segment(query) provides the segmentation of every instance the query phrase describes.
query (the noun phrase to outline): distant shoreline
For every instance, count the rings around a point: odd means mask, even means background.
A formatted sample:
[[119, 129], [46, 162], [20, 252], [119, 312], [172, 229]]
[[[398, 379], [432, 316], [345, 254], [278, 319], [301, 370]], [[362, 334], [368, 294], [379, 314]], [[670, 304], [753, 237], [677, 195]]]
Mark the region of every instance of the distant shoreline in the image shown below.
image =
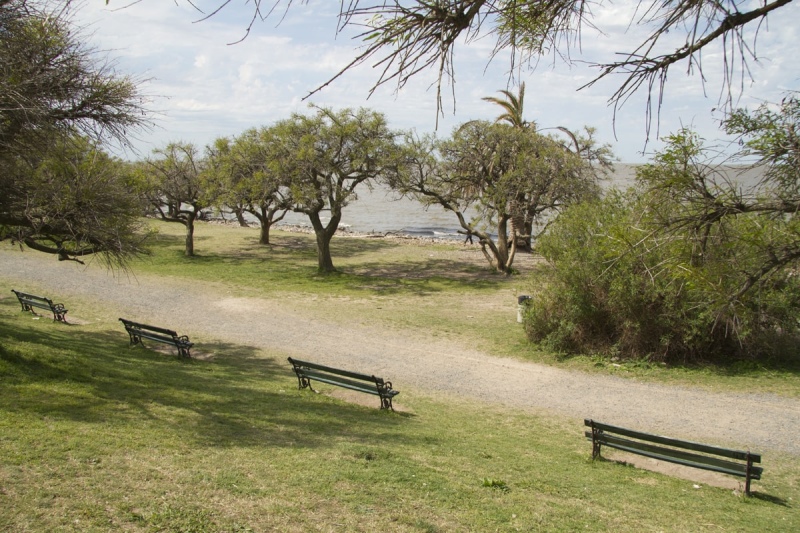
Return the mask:
[[[354, 231], [344, 227], [339, 227], [333, 237], [375, 239], [382, 239], [397, 240], [409, 242], [416, 244], [460, 244], [466, 246], [478, 246], [477, 239], [474, 243], [464, 242], [460, 240], [461, 236], [456, 236], [448, 237], [426, 236], [414, 235], [400, 231], [376, 232], [364, 232]], [[277, 223], [270, 228], [276, 230], [292, 233], [313, 234], [313, 228], [303, 225]], [[231, 226], [236, 227], [241, 227], [237, 220], [224, 219], [218, 216], [214, 216], [204, 220], [209, 223]], [[258, 223], [248, 222], [248, 228], [259, 228]]]

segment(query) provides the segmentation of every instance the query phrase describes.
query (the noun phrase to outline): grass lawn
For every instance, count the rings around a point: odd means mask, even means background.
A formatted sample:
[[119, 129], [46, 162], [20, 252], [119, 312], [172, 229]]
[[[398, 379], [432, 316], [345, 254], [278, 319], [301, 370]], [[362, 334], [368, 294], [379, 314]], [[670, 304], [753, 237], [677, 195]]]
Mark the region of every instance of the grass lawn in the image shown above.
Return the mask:
[[581, 422], [466, 403], [456, 405], [404, 389], [405, 412], [393, 413], [342, 401], [330, 396], [299, 391], [283, 353], [267, 353], [244, 346], [225, 346], [226, 357], [211, 361], [186, 360], [141, 348], [129, 348], [125, 331], [105, 325], [63, 325], [21, 313], [15, 301], [8, 297], [0, 301], [0, 531], [170, 531], [179, 532], [310, 531], [788, 531], [800, 529], [798, 458], [764, 454], [765, 480], [754, 483], [755, 497], [746, 498], [723, 489], [606, 461], [592, 462]]

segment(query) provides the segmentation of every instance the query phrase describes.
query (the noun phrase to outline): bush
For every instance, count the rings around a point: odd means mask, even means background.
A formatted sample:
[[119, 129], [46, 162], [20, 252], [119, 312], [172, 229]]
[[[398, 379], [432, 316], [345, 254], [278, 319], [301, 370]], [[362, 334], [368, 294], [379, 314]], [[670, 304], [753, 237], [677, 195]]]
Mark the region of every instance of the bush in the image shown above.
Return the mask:
[[698, 260], [696, 243], [691, 234], [664, 231], [655, 221], [662, 210], [677, 209], [664, 204], [661, 196], [657, 206], [651, 193], [633, 190], [626, 193], [612, 191], [604, 199], [571, 207], [563, 213], [538, 243], [538, 251], [548, 260], [534, 274], [533, 304], [524, 319], [528, 339], [551, 349], [571, 353], [601, 353], [623, 357], [646, 357], [653, 361], [688, 362], [750, 358], [766, 359], [796, 352], [799, 331], [796, 310], [800, 301], [800, 287], [796, 270], [786, 267], [761, 280], [753, 290], [737, 294], [751, 268], [761, 258], [760, 234], [780, 231], [781, 221], [757, 219], [755, 215], [735, 217], [704, 235], [706, 246], [702, 260]]

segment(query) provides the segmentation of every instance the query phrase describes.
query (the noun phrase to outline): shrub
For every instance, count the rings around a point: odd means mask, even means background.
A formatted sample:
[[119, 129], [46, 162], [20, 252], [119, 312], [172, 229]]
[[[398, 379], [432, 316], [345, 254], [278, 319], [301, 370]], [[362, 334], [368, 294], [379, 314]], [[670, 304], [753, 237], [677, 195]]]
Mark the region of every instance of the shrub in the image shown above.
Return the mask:
[[795, 312], [800, 302], [800, 287], [796, 270], [786, 267], [761, 280], [755, 289], [738, 295], [737, 289], [764, 253], [759, 246], [766, 234], [781, 231], [781, 220], [761, 219], [754, 215], [734, 217], [704, 235], [706, 247], [702, 260], [698, 260], [696, 244], [691, 234], [663, 231], [655, 220], [662, 210], [678, 209], [664, 203], [663, 197], [654, 205], [654, 196], [643, 189], [626, 192], [612, 191], [604, 199], [574, 206], [565, 211], [540, 240], [537, 248], [547, 261], [534, 274], [533, 304], [524, 318], [528, 339], [560, 352], [602, 353], [624, 357], [644, 357], [659, 361], [684, 362], [738, 358], [773, 358], [798, 345], [798, 323]]

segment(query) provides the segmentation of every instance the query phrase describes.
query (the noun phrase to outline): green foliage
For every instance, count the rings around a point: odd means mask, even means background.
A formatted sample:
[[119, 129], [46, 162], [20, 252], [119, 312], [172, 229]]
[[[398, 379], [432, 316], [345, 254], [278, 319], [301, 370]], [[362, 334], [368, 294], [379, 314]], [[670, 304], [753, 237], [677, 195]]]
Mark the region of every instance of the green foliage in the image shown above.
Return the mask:
[[13, 182], [4, 201], [8, 210], [3, 218], [7, 225], [0, 224], [0, 240], [9, 239], [35, 250], [55, 254], [62, 260], [82, 261], [86, 256], [97, 253], [110, 265], [124, 264], [133, 255], [141, 253], [142, 229], [137, 202], [127, 187], [121, 162], [109, 156], [87, 138], [77, 136], [72, 138], [55, 140], [46, 153], [30, 154], [25, 161], [18, 160], [12, 176], [5, 175]]
[[236, 215], [241, 226], [246, 224], [242, 213], [249, 213], [257, 218], [261, 227], [260, 244], [270, 244], [269, 236], [271, 227], [282, 219], [293, 203], [288, 182], [282, 175], [274, 171], [275, 166], [272, 162], [275, 152], [280, 149], [274, 144], [279, 141], [272, 128], [251, 128], [233, 139], [219, 138], [210, 146], [206, 148], [208, 164], [203, 179], [207, 192], [214, 197], [218, 205], [231, 209]]
[[[771, 173], [750, 191], [745, 191], [705, 160], [706, 149], [697, 135], [685, 130], [669, 137], [666, 149], [638, 172], [640, 188], [626, 193], [613, 192], [601, 201], [574, 207], [558, 219], [538, 247], [549, 263], [537, 273], [540, 292], [525, 322], [529, 338], [566, 352], [600, 352], [670, 361], [794, 358], [800, 337], [796, 310], [800, 304], [800, 284], [796, 269], [800, 239], [799, 222], [783, 209], [793, 189], [764, 186]], [[765, 142], [763, 137], [749, 147]]]
[[[371, 187], [373, 182], [379, 178], [389, 179], [396, 172], [400, 150], [397, 141], [398, 134], [390, 129], [383, 114], [363, 108], [335, 110], [317, 107], [313, 115], [293, 114], [291, 118], [279, 122], [269, 129], [270, 142], [269, 171], [276, 176], [280, 176], [290, 192], [293, 211], [307, 215], [317, 238], [318, 268], [321, 272], [330, 273], [335, 271], [330, 250], [330, 242], [341, 221], [344, 207], [357, 198], [356, 188]], [[330, 219], [324, 225], [321, 215], [324, 210]]]
[[523, 117], [525, 88], [524, 82], [519, 85], [518, 95], [514, 95], [511, 91], [505, 90], [499, 91], [506, 99], [502, 99], [497, 97], [485, 97], [481, 99], [495, 104], [502, 108], [505, 111], [494, 120], [498, 123], [504, 122], [514, 127], [521, 128], [525, 128], [530, 127], [536, 130], [536, 124], [527, 122]]
[[90, 254], [100, 254], [108, 264], [123, 264], [140, 250], [130, 203], [122, 188], [118, 164], [101, 151], [101, 143], [112, 140], [124, 144], [130, 131], [146, 124], [136, 84], [96, 58], [76, 34], [64, 10], [49, 11], [46, 2], [0, 1], [0, 192], [0, 240], [10, 240], [39, 251], [58, 255], [59, 259], [77, 259]]
[[[476, 120], [465, 123], [453, 130], [451, 137], [437, 142], [432, 139], [411, 139], [404, 171], [390, 186], [401, 193], [414, 197], [427, 204], [437, 204], [456, 215], [464, 234], [477, 236], [488, 261], [498, 272], [510, 274], [520, 238], [529, 240], [535, 224], [543, 226], [566, 205], [599, 194], [598, 176], [590, 159], [584, 157], [594, 145], [593, 139], [583, 139], [586, 153], [573, 152], [553, 136], [539, 134], [531, 127], [513, 127], [509, 125]], [[467, 215], [468, 209], [476, 214], [471, 219]]]
[[482, 486], [497, 489], [503, 492], [508, 492], [511, 490], [508, 486], [506, 482], [502, 480], [489, 478], [484, 478], [482, 481]]

